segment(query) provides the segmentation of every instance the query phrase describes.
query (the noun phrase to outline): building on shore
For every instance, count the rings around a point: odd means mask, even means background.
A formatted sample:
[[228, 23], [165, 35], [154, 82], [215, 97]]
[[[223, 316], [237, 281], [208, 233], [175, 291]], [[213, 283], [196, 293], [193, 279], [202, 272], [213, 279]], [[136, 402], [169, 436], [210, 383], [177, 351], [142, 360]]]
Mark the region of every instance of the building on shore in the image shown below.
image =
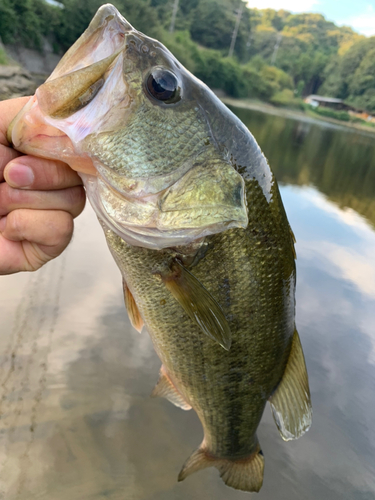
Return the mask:
[[335, 111], [346, 111], [353, 116], [369, 122], [375, 123], [375, 117], [365, 110], [357, 108], [344, 102], [342, 99], [321, 96], [313, 94], [308, 96], [304, 99], [304, 102], [316, 108], [318, 107], [327, 108], [331, 109]]

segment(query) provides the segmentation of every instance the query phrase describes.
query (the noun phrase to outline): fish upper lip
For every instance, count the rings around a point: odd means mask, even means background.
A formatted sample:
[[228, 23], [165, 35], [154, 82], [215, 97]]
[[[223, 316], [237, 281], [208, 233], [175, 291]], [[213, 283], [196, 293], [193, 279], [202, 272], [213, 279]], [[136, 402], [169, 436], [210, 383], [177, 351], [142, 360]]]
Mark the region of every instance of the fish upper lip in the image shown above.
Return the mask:
[[87, 29], [66, 53], [50, 76], [47, 81], [53, 80], [67, 74], [95, 63], [121, 50], [125, 47], [126, 34], [136, 31], [133, 27], [118, 11], [113, 5], [109, 4], [102, 5], [90, 23]]

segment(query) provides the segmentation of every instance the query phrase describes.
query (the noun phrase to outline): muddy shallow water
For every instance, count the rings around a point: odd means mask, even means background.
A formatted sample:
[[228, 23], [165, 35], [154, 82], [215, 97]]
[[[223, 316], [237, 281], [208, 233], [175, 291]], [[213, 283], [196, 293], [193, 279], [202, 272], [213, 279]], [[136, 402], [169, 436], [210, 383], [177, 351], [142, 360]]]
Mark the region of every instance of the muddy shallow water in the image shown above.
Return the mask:
[[[194, 412], [184, 412], [163, 399], [151, 399], [149, 395], [157, 379], [160, 364], [146, 332], [138, 333], [131, 327], [124, 308], [120, 274], [109, 253], [100, 226], [89, 206], [77, 221], [74, 240], [63, 256], [36, 273], [0, 277], [0, 498], [4, 500], [100, 500], [190, 500], [201, 499], [232, 500], [249, 498], [249, 494], [225, 487], [214, 468], [204, 470], [177, 484], [177, 476], [182, 464], [202, 440], [201, 426]], [[375, 495], [375, 281], [375, 150], [370, 137], [250, 111], [236, 110], [257, 138], [279, 180], [286, 210], [297, 240], [297, 324], [304, 348], [310, 381], [314, 414], [312, 429], [298, 441], [285, 443], [281, 439], [267, 407], [258, 432], [266, 462], [263, 488], [256, 498], [260, 500], [373, 499]]]

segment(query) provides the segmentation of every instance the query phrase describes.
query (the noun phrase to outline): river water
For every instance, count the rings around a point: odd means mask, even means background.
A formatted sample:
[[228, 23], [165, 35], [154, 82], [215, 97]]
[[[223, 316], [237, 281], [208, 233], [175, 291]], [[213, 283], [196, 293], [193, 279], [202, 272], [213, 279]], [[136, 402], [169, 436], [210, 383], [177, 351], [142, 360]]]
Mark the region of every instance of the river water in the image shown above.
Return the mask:
[[[250, 495], [226, 487], [214, 468], [206, 469], [177, 484], [177, 475], [184, 461], [201, 442], [203, 430], [194, 412], [184, 412], [163, 399], [151, 399], [149, 395], [157, 379], [160, 364], [146, 331], [140, 334], [130, 326], [123, 303], [120, 274], [109, 253], [100, 226], [89, 206], [77, 221], [74, 240], [63, 256], [35, 273], [0, 277], [0, 500], [196, 500], [243, 500]], [[314, 414], [312, 429], [298, 441], [283, 443], [274, 424], [270, 409], [266, 408], [258, 433], [266, 461], [263, 488], [256, 498], [260, 500], [369, 500], [375, 498], [375, 160], [374, 137], [346, 130], [244, 110], [235, 110], [256, 137], [281, 185], [281, 193], [289, 219], [297, 240], [297, 324], [304, 349], [310, 381]]]

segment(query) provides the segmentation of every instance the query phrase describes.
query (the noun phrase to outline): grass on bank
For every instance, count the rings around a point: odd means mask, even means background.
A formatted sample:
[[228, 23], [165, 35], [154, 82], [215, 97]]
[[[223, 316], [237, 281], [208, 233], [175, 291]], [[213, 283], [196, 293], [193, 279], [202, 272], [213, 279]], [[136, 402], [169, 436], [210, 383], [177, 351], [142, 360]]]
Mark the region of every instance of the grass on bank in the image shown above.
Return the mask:
[[9, 63], [7, 56], [3, 48], [0, 45], [0, 65], [5, 65]]

